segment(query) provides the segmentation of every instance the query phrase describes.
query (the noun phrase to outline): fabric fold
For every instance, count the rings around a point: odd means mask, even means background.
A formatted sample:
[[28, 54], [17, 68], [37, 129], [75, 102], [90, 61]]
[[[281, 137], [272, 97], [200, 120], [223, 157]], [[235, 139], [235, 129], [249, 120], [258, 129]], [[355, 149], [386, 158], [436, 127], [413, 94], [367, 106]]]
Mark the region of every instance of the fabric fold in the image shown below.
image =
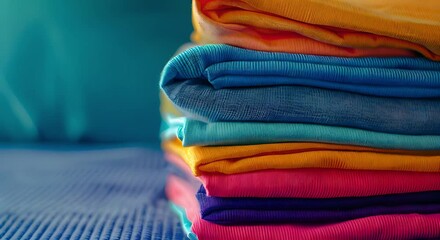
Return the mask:
[[376, 0], [360, 1], [290, 0], [192, 0], [193, 26], [192, 40], [200, 46], [183, 45], [162, 70], [160, 81], [161, 113], [163, 120], [160, 131], [165, 158], [171, 163], [165, 191], [171, 207], [181, 218], [184, 231], [191, 240], [241, 239], [248, 240], [273, 239], [440, 239], [440, 43], [440, 3], [435, 0], [427, 0], [422, 3], [406, 0], [391, 0], [384, 3]]
[[417, 213], [421, 214], [440, 213], [440, 192], [429, 192], [402, 194], [356, 198], [307, 199], [289, 198], [226, 198], [207, 196], [206, 191], [202, 185], [196, 194], [196, 197], [201, 209], [201, 218], [210, 222], [223, 225], [243, 225], [266, 224], [293, 223], [310, 224], [338, 222], [372, 216], [392, 214], [406, 214]]
[[438, 14], [440, 6], [435, 0], [429, 0], [418, 4], [410, 0], [404, 2], [395, 0], [382, 3], [371, 1], [355, 2], [346, 0], [329, 2], [324, 0], [314, 1], [288, 1], [276, 0], [269, 3], [253, 0], [227, 1], [213, 0], [193, 0], [193, 24], [195, 30], [192, 37], [195, 41], [202, 44], [211, 43], [224, 43], [242, 47], [266, 51], [273, 51], [325, 55], [361, 57], [366, 56], [382, 56], [405, 55], [411, 54], [409, 50], [416, 51], [433, 60], [440, 60], [440, 47], [437, 41], [440, 37], [440, 18]]
[[[268, 170], [227, 175], [223, 174], [203, 173], [198, 178], [203, 184], [206, 189], [208, 196], [221, 197], [233, 197], [282, 198], [326, 198], [349, 197], [363, 197], [379, 195], [410, 193], [430, 191], [440, 191], [440, 173], [434, 173], [405, 172], [397, 171], [370, 171], [327, 169], [290, 169], [288, 170]], [[167, 153], [165, 158], [178, 167], [186, 173], [187, 179], [193, 179], [191, 170], [181, 158], [173, 154]], [[194, 183], [191, 185], [198, 185], [198, 183]]]
[[196, 46], [183, 51], [171, 60], [165, 68], [163, 78], [165, 86], [168, 82], [178, 81], [184, 79], [203, 79], [215, 89], [238, 87], [256, 87], [286, 85], [316, 87], [364, 94], [376, 96], [421, 98], [426, 97], [440, 97], [440, 64], [423, 58], [347, 58], [328, 56], [323, 56], [262, 52], [238, 48], [226, 45], [206, 45], [204, 46]]
[[264, 170], [279, 169], [318, 168], [343, 169], [350, 170], [386, 170], [403, 171], [426, 172], [440, 172], [440, 158], [438, 151], [428, 152], [416, 152], [400, 150], [376, 149], [355, 146], [318, 143], [287, 143], [256, 145], [203, 147], [197, 146], [183, 147], [180, 140], [175, 139], [163, 142], [163, 149], [172, 153], [179, 155], [191, 169], [194, 175], [199, 176], [204, 172], [209, 173], [216, 173], [231, 174]]
[[[189, 49], [175, 57], [168, 63], [163, 72], [160, 86], [170, 101], [186, 116], [206, 122], [216, 122], [229, 121], [309, 123], [314, 124], [349, 127], [382, 132], [417, 135], [435, 135], [440, 133], [440, 100], [433, 98], [424, 99], [392, 98], [364, 95], [337, 90], [332, 90], [308, 86], [277, 84], [273, 77], [244, 76], [244, 80], [227, 80], [234, 75], [228, 71], [229, 67], [222, 70], [226, 79], [216, 89], [215, 83], [210, 82], [204, 64], [224, 58], [245, 58], [252, 57], [252, 61], [248, 61], [243, 65], [237, 63], [240, 69], [259, 68], [253, 61], [261, 58], [267, 60], [286, 57], [300, 58], [302, 63], [316, 57], [319, 61], [323, 61], [323, 57], [289, 54], [265, 53], [241, 49], [223, 45], [207, 45]], [[378, 58], [356, 59], [340, 59], [325, 56], [323, 64], [327, 61], [353, 66], [362, 65], [369, 69], [361, 82], [369, 87], [381, 88], [384, 84], [414, 86], [407, 90], [415, 93], [418, 84], [425, 85], [423, 93], [440, 90], [440, 73], [436, 70], [429, 70], [422, 74], [414, 74], [415, 79], [398, 81], [413, 74], [404, 74], [405, 69], [400, 69], [401, 73], [391, 74], [387, 77], [377, 77], [377, 83], [370, 79], [370, 73], [382, 74], [382, 70], [370, 70], [374, 67], [388, 65], [393, 68], [401, 64], [414, 70], [415, 66], [423, 65], [423, 68], [434, 69], [440, 68], [439, 64], [421, 59], [415, 59], [412, 65], [411, 59], [382, 59]], [[356, 86], [356, 79], [350, 77], [350, 72], [343, 71], [332, 74], [322, 74], [323, 79], [329, 79], [326, 83], [331, 83], [330, 77], [335, 76], [336, 81], [349, 81], [344, 83], [351, 87]], [[337, 75], [346, 73], [347, 77], [339, 78]], [[287, 70], [280, 66], [279, 71]], [[305, 84], [311, 82], [306, 79]], [[374, 90], [375, 94], [381, 92]]]
[[[408, 135], [384, 133], [352, 128], [339, 127], [313, 124], [283, 123], [232, 122], [216, 122], [208, 123], [191, 119], [186, 117], [181, 117], [179, 113], [173, 110], [167, 110], [173, 107], [168, 106], [163, 108], [164, 121], [161, 135], [163, 140], [169, 140], [177, 137], [182, 141], [182, 145], [186, 147], [191, 146], [242, 145], [260, 144], [290, 142], [317, 142], [348, 145], [353, 145], [380, 148], [395, 149], [418, 150], [436, 150], [440, 149], [440, 136], [436, 135]], [[176, 113], [178, 117], [168, 114], [169, 111]], [[169, 104], [168, 100], [162, 104]]]
[[[440, 237], [440, 214], [403, 214], [383, 215], [368, 217], [331, 224], [303, 225], [297, 224], [265, 225], [243, 226], [224, 226], [211, 223], [202, 219], [200, 213], [200, 207], [194, 195], [195, 191], [181, 180], [172, 176], [168, 178], [166, 190], [167, 195], [172, 202], [178, 206], [185, 209], [185, 214], [180, 215], [187, 217], [186, 225], [191, 224], [191, 231], [197, 235], [198, 239], [246, 239], [250, 240], [265, 239], [339, 239], [351, 239], [355, 238], [374, 239], [403, 239], [426, 238], [433, 238]], [[424, 232], [419, 230], [424, 228]]]

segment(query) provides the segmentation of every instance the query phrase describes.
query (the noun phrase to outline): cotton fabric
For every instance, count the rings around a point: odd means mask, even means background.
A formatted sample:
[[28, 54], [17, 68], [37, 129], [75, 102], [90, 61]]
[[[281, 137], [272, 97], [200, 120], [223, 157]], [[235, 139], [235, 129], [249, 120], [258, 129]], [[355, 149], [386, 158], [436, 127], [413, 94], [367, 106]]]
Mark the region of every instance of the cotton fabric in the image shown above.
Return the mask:
[[311, 198], [232, 198], [208, 196], [205, 187], [199, 184], [200, 186], [197, 191], [196, 196], [202, 210], [202, 215], [208, 214], [212, 212], [217, 211], [232, 209], [272, 210], [326, 210], [335, 209], [346, 210], [371, 206], [393, 206], [397, 203], [399, 205], [422, 204], [438, 203], [440, 196], [440, 192], [436, 191], [398, 194], [381, 195], [379, 196], [361, 197], [331, 198], [327, 199]]
[[174, 211], [180, 216], [187, 236], [191, 239], [409, 239], [440, 238], [440, 64], [440, 32], [440, 4], [432, 0], [419, 4], [407, 0], [386, 2], [337, 0], [333, 2], [323, 1], [193, 0], [193, 40], [203, 45], [180, 50], [165, 66], [160, 81], [162, 104], [161, 138], [165, 156], [173, 165], [165, 190]]
[[193, 40], [199, 43], [225, 43], [242, 47], [260, 50], [338, 56], [387, 56], [408, 54], [407, 50], [416, 51], [433, 60], [439, 60], [440, 47], [438, 43], [440, 36], [440, 4], [435, 0], [430, 0], [419, 3], [409, 0], [402, 1], [394, 0], [385, 2], [377, 1], [357, 1], [341, 0], [329, 2], [324, 0], [314, 1], [285, 1], [279, 0], [267, 2], [255, 0], [226, 1], [214, 0], [193, 0], [193, 21], [194, 29]]
[[300, 169], [278, 170], [268, 170], [227, 175], [226, 174], [204, 173], [197, 178], [201, 181], [192, 181], [193, 177], [192, 172], [182, 159], [175, 155], [167, 153], [165, 158], [168, 160], [186, 173], [182, 177], [191, 182], [193, 186], [197, 186], [202, 182], [207, 192], [208, 196], [227, 197], [248, 197], [271, 198], [326, 198], [349, 197], [359, 197], [394, 194], [440, 190], [440, 173], [425, 173], [393, 171], [370, 171], [327, 169]]
[[319, 143], [290, 143], [258, 145], [201, 147], [197, 146], [183, 147], [178, 139], [163, 142], [163, 149], [180, 156], [190, 168], [194, 175], [200, 176], [202, 172], [230, 174], [275, 169], [316, 168], [328, 168], [358, 170], [387, 170], [404, 171], [427, 172], [440, 172], [440, 157], [437, 152], [413, 152], [397, 150], [375, 149], [345, 145], [338, 145]]
[[[186, 216], [189, 221], [185, 221], [186, 226], [191, 225], [190, 229], [192, 233], [196, 234], [198, 239], [281, 239], [351, 239], [355, 238], [374, 239], [403, 239], [426, 238], [433, 238], [440, 237], [440, 214], [406, 214], [384, 215], [357, 219], [334, 224], [304, 225], [287, 224], [279, 225], [232, 226], [224, 226], [211, 223], [201, 219], [200, 212], [200, 208], [194, 196], [194, 190], [179, 179], [170, 177], [167, 185], [166, 192], [171, 201], [178, 206], [185, 209]], [[424, 228], [424, 232], [419, 230]]]
[[186, 79], [203, 79], [215, 89], [219, 89], [235, 87], [244, 87], [288, 85], [295, 85], [321, 88], [380, 96], [419, 98], [440, 96], [440, 64], [423, 58], [356, 58], [330, 57], [308, 55], [261, 52], [238, 48], [226, 45], [207, 45], [190, 48], [182, 52], [172, 59], [164, 68], [163, 85], [173, 82]]
[[166, 115], [161, 134], [163, 140], [171, 139], [177, 137], [181, 140], [184, 147], [193, 146], [237, 145], [263, 144], [270, 143], [293, 142], [316, 142], [363, 146], [390, 149], [425, 150], [436, 150], [440, 149], [440, 136], [436, 135], [408, 135], [384, 133], [352, 128], [311, 124], [285, 123], [232, 122], [212, 122], [208, 123], [191, 119], [186, 117], [179, 117], [167, 114], [169, 108], [163, 108], [163, 114]]
[[[350, 127], [382, 132], [423, 135], [434, 135], [440, 133], [440, 103], [439, 99], [424, 99], [384, 98], [311, 87], [297, 86], [272, 86], [241, 88], [226, 88], [216, 89], [202, 76], [204, 68], [199, 66], [201, 59], [222, 56], [216, 53], [222, 49], [229, 49], [233, 52], [241, 50], [229, 46], [221, 45], [208, 45], [190, 49], [172, 59], [164, 69], [161, 80], [161, 88], [174, 105], [187, 116], [207, 122], [230, 121], [313, 123], [325, 125]], [[205, 54], [198, 54], [201, 50]], [[256, 54], [266, 54], [256, 52]], [[275, 53], [265, 53], [271, 55]], [[434, 74], [437, 78], [439, 74]], [[188, 58], [184, 56], [193, 56]]]
[[372, 216], [392, 214], [406, 214], [417, 213], [421, 214], [440, 213], [440, 196], [439, 192], [427, 192], [396, 195], [377, 196], [362, 198], [342, 198], [320, 199], [278, 198], [277, 199], [263, 198], [228, 198], [210, 197], [206, 195], [206, 191], [202, 185], [195, 195], [200, 206], [201, 214], [201, 218], [212, 223], [224, 225], [243, 225], [266, 224], [293, 223], [310, 224], [338, 222]]

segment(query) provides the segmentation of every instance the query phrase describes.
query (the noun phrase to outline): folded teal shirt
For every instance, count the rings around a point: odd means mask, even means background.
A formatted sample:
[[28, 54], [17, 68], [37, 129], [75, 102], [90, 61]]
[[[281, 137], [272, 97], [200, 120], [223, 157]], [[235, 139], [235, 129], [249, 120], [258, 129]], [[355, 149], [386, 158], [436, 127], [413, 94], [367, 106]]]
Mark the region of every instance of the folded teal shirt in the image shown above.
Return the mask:
[[432, 94], [440, 89], [440, 64], [421, 58], [345, 58], [262, 52], [242, 49], [225, 45], [206, 45], [188, 49], [171, 60], [162, 71], [161, 88], [170, 100], [187, 116], [207, 122], [233, 121], [309, 123], [357, 128], [375, 131], [404, 134], [440, 134], [440, 101], [438, 93]]
[[176, 136], [182, 141], [184, 146], [192, 146], [197, 145], [201, 146], [216, 145], [242, 145], [287, 142], [317, 142], [365, 146], [379, 148], [417, 150], [440, 150], [440, 136], [432, 135], [408, 135], [384, 133], [351, 128], [311, 124], [281, 123], [232, 122], [219, 122], [207, 123], [183, 117], [176, 117], [168, 116], [162, 126], [162, 139], [168, 139]]

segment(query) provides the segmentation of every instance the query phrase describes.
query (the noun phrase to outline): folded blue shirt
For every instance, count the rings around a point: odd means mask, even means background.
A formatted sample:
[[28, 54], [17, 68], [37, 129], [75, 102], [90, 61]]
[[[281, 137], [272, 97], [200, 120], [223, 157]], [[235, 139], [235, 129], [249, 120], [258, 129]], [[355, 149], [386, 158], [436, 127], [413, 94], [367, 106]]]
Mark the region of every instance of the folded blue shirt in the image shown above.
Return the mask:
[[235, 87], [252, 87], [284, 85], [294, 85], [316, 87], [350, 92], [376, 96], [414, 98], [440, 97], [440, 63], [421, 58], [396, 57], [392, 58], [351, 58], [297, 54], [278, 53], [254, 51], [225, 45], [208, 45], [191, 48], [170, 61], [164, 72], [164, 80], [179, 79], [204, 78], [216, 89]]
[[189, 49], [175, 57], [166, 65], [161, 78], [161, 87], [167, 96], [186, 116], [207, 122], [230, 121], [280, 122], [309, 123], [357, 128], [383, 132], [407, 134], [440, 134], [440, 101], [438, 92], [440, 84], [440, 64], [419, 58], [345, 58], [262, 52], [247, 50], [225, 45], [206, 45]]

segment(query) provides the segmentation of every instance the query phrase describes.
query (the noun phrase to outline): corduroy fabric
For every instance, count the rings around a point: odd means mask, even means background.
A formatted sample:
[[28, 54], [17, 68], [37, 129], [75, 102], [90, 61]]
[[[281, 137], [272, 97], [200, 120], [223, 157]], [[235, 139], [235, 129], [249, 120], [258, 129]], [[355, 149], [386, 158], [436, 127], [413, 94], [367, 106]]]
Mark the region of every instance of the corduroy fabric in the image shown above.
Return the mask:
[[169, 62], [164, 70], [162, 86], [165, 86], [170, 83], [192, 79], [203, 79], [215, 89], [238, 87], [254, 87], [288, 85], [295, 85], [321, 88], [379, 96], [420, 98], [427, 97], [440, 97], [440, 63], [430, 61], [423, 58], [348, 58], [293, 54], [262, 52], [238, 48], [226, 45], [207, 45], [190, 48], [180, 53]]
[[328, 199], [310, 198], [240, 198], [218, 197], [208, 196], [206, 189], [201, 184], [196, 194], [196, 198], [201, 206], [202, 215], [211, 213], [217, 211], [239, 209], [268, 210], [325, 210], [334, 209], [347, 210], [372, 206], [390, 206], [388, 207], [403, 205], [435, 204], [440, 202], [440, 191], [418, 192], [414, 193], [394, 194], [376, 196], [364, 197], [329, 198]]
[[283, 143], [259, 145], [229, 146], [199, 147], [199, 146], [183, 147], [180, 140], [174, 139], [162, 143], [164, 150], [179, 155], [191, 169], [194, 175], [199, 176], [203, 173], [216, 173], [231, 174], [263, 170], [278, 169], [317, 168], [328, 168], [354, 170], [387, 170], [404, 171], [427, 172], [440, 172], [440, 155], [436, 152], [414, 152], [398, 150], [376, 149], [345, 145], [340, 145], [320, 143]]
[[247, 173], [229, 175], [217, 174], [204, 174], [199, 177], [209, 191], [209, 195], [227, 197], [283, 197], [316, 198], [349, 197], [356, 196], [369, 196], [399, 193], [404, 193], [436, 190], [440, 190], [440, 175], [437, 173], [428, 173], [385, 171], [361, 171], [329, 169], [298, 169], [296, 170], [270, 170]]
[[243, 225], [293, 223], [310, 224], [338, 222], [372, 216], [392, 214], [407, 214], [416, 213], [423, 214], [440, 213], [440, 192], [427, 192], [396, 195], [377, 196], [361, 198], [308, 199], [288, 198], [224, 198], [207, 196], [205, 189], [201, 186], [196, 195], [197, 200], [200, 206], [201, 218], [210, 222], [223, 225]]
[[207, 123], [184, 117], [173, 117], [168, 114], [163, 125], [162, 138], [164, 140], [175, 138], [177, 136], [182, 142], [183, 146], [241, 145], [260, 144], [284, 142], [318, 142], [339, 144], [365, 146], [370, 147], [392, 149], [423, 150], [440, 150], [440, 136], [436, 135], [408, 135], [384, 133], [352, 128], [310, 124], [282, 123], [231, 122], [217, 122]]
[[[440, 99], [418, 99], [386, 98], [362, 95], [339, 91], [311, 87], [297, 86], [273, 86], [242, 88], [230, 88], [214, 89], [207, 79], [201, 78], [204, 68], [199, 66], [200, 60], [206, 57], [219, 56], [216, 52], [222, 49], [229, 49], [233, 52], [239, 50], [233, 47], [222, 45], [208, 45], [190, 49], [174, 58], [168, 63], [163, 72], [161, 82], [161, 87], [169, 99], [187, 116], [207, 122], [229, 121], [282, 122], [311, 123], [336, 126], [343, 126], [385, 132], [405, 134], [431, 135], [440, 134], [440, 103]], [[256, 52], [254, 54], [263, 54], [269, 56], [275, 54]], [[376, 59], [380, 62], [388, 60]], [[203, 51], [204, 55], [199, 54]]]
[[[290, 170], [269, 170], [228, 175], [203, 173], [198, 179], [202, 182], [209, 196], [226, 197], [249, 197], [272, 198], [325, 198], [348, 197], [359, 197], [394, 194], [440, 190], [440, 173], [434, 173], [403, 172], [393, 171], [363, 171], [328, 169], [292, 169]], [[172, 154], [166, 154], [166, 159], [173, 163], [185, 172], [188, 180], [193, 179], [191, 171], [181, 158]]]
[[273, 225], [237, 226], [224, 226], [211, 223], [202, 219], [200, 215], [200, 208], [197, 201], [194, 196], [195, 192], [182, 181], [174, 177], [169, 177], [166, 189], [166, 193], [170, 200], [177, 205], [184, 208], [189, 221], [191, 222], [191, 230], [200, 240], [207, 239], [213, 240], [218, 239], [243, 239], [247, 240], [270, 239], [360, 239], [407, 239], [430, 238], [436, 238], [440, 237], [440, 214], [407, 214], [385, 215], [375, 216], [346, 221], [341, 223], [310, 225], [297, 225], [293, 224]]
[[193, 0], [193, 24], [195, 29], [193, 40], [199, 43], [225, 43], [242, 47], [267, 51], [275, 51], [338, 56], [380, 56], [408, 54], [406, 50], [392, 49], [388, 48], [398, 48], [416, 51], [434, 60], [440, 60], [440, 46], [437, 41], [440, 37], [440, 4], [435, 0], [429, 0], [418, 4], [410, 0], [403, 1], [396, 0], [384, 2], [378, 1], [350, 1], [346, 0], [338, 1], [287, 1], [277, 0], [268, 2], [253, 0], [227, 1], [213, 0]]
[[182, 240], [186, 239], [178, 219], [170, 210], [163, 191], [167, 171], [165, 162], [158, 149], [152, 149], [139, 146], [121, 146], [111, 145], [68, 147], [40, 145], [31, 147], [16, 147], [1, 145], [0, 153], [0, 239], [11, 240], [38, 239], [106, 240], [110, 239], [133, 240], [153, 239], [162, 240]]

